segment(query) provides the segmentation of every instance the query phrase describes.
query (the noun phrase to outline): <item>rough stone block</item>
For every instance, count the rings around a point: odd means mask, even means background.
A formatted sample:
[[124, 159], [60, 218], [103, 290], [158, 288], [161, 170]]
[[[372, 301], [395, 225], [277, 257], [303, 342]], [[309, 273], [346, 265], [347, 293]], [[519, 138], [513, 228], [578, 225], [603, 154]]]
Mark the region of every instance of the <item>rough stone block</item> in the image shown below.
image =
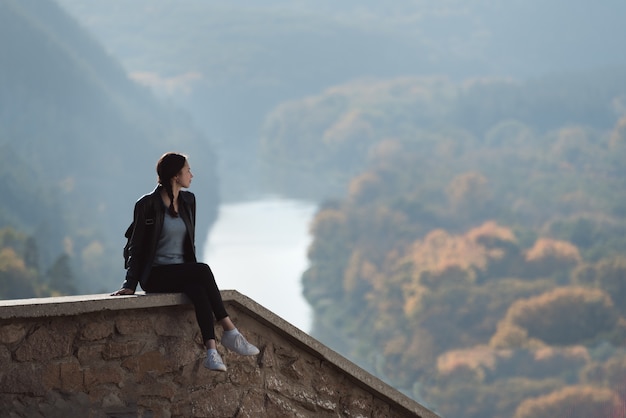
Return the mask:
[[137, 416], [144, 418], [170, 418], [171, 414], [169, 408], [169, 402], [159, 398], [146, 397], [142, 398], [138, 401], [139, 409], [139, 413]]
[[125, 404], [118, 394], [109, 390], [102, 394], [99, 398], [101, 401], [101, 408], [104, 410], [115, 408], [125, 407]]
[[264, 411], [265, 401], [265, 395], [262, 390], [258, 389], [254, 389], [250, 391], [245, 393], [237, 413], [237, 418], [257, 418], [259, 415], [259, 411]]
[[316, 392], [323, 396], [336, 399], [342, 394], [341, 386], [342, 378], [336, 373], [332, 373], [324, 367], [322, 367], [319, 372], [314, 375], [311, 382], [311, 385]]
[[102, 355], [105, 360], [118, 359], [136, 355], [141, 351], [145, 343], [144, 341], [140, 340], [133, 340], [129, 341], [110, 341], [106, 343], [102, 352]]
[[132, 311], [124, 316], [118, 316], [115, 320], [115, 328], [120, 335], [139, 335], [150, 334], [154, 332], [153, 322], [152, 318], [142, 313]]
[[57, 389], [61, 389], [60, 370], [60, 366], [58, 362], [52, 362], [45, 364], [42, 373], [42, 383], [45, 389], [50, 390]]
[[81, 365], [90, 365], [97, 364], [103, 362], [103, 353], [105, 346], [104, 344], [95, 344], [91, 345], [83, 345], [78, 348], [77, 353], [77, 357]]
[[220, 385], [208, 390], [198, 390], [190, 394], [189, 399], [191, 406], [191, 416], [196, 417], [235, 417], [243, 393], [238, 390], [234, 387], [229, 385]]
[[89, 404], [89, 397], [83, 393], [73, 393], [70, 397], [65, 393], [60, 393], [52, 390], [51, 392], [47, 393], [45, 399], [40, 400], [39, 408], [44, 417], [90, 417], [97, 416], [92, 413], [92, 410]]
[[54, 322], [48, 326], [43, 326], [38, 328], [30, 335], [25, 340], [15, 351], [15, 358], [19, 361], [42, 361], [71, 356], [73, 348], [73, 343], [76, 333], [76, 327], [72, 324], [62, 321]]
[[306, 376], [310, 376], [310, 373], [307, 373], [307, 366], [302, 359], [299, 358], [291, 361], [283, 361], [280, 368], [280, 372], [284, 375], [290, 379], [295, 381], [299, 381], [303, 380]]
[[35, 363], [16, 363], [10, 366], [8, 370], [3, 370], [2, 376], [0, 380], [0, 393], [23, 394], [38, 396], [42, 396], [46, 393], [46, 389], [43, 384], [42, 380], [43, 370], [43, 366]]
[[10, 351], [4, 346], [0, 346], [0, 376], [6, 369], [7, 371], [9, 367], [12, 360], [12, 356]]
[[313, 412], [317, 410], [317, 407], [322, 405], [326, 408], [327, 402], [323, 402], [318, 405], [316, 398], [316, 393], [305, 386], [290, 380], [281, 375], [275, 375], [266, 380], [266, 387], [270, 390], [274, 391], [284, 399], [288, 399], [293, 403], [297, 404], [305, 409]]
[[180, 307], [176, 309], [170, 309], [159, 314], [155, 320], [154, 329], [157, 334], [161, 336], [176, 337], [191, 339], [193, 338], [198, 329], [197, 323], [193, 309], [188, 307]]
[[113, 325], [110, 321], [104, 320], [100, 320], [98, 321], [84, 324], [80, 332], [80, 336], [81, 340], [90, 341], [95, 341], [107, 338], [113, 333]]
[[205, 359], [206, 351], [198, 343], [189, 338], [167, 337], [159, 337], [158, 341], [158, 345], [163, 350], [164, 354], [172, 364], [172, 367], [178, 368], [186, 366], [186, 365], [196, 363], [199, 358]]
[[108, 408], [118, 413], [118, 408], [128, 408], [135, 404], [132, 401], [128, 399], [127, 392], [132, 388], [123, 389], [114, 384], [101, 384], [101, 385], [89, 387], [86, 391], [88, 393], [91, 405], [98, 408]]
[[[137, 395], [140, 399], [157, 398], [167, 400], [171, 402], [179, 391], [181, 389], [175, 383], [165, 380], [160, 380], [154, 377], [146, 376], [139, 387], [137, 387]], [[139, 405], [143, 405], [140, 401]]]
[[274, 357], [274, 349], [273, 344], [269, 343], [264, 347], [258, 356], [258, 363], [261, 368], [266, 368], [270, 369], [274, 367], [276, 361]]
[[305, 418], [313, 415], [308, 411], [303, 411], [296, 407], [289, 401], [275, 394], [267, 393], [264, 411], [266, 416], [276, 418], [291, 418], [295, 417], [300, 418]]
[[77, 359], [72, 358], [59, 364], [60, 370], [60, 379], [61, 385], [60, 389], [63, 391], [72, 392], [84, 391], [84, 376], [79, 363], [78, 363]]
[[229, 379], [232, 384], [244, 386], [259, 387], [263, 384], [263, 377], [260, 369], [256, 363], [256, 360], [254, 356], [248, 356], [244, 357], [235, 355], [230, 355], [232, 356], [224, 357], [228, 368]]
[[198, 386], [200, 382], [204, 383], [203, 378], [203, 373], [199, 371], [205, 368], [201, 364], [202, 359], [195, 362], [191, 364], [186, 365], [179, 369], [179, 372], [173, 376], [173, 381], [180, 386], [186, 388], [190, 388]]
[[25, 336], [27, 332], [26, 327], [22, 324], [7, 324], [3, 325], [0, 325], [0, 344], [14, 344], [22, 340]]
[[143, 379], [145, 374], [149, 373], [158, 375], [175, 370], [170, 361], [163, 356], [163, 354], [157, 351], [150, 351], [139, 355], [127, 358], [122, 362], [122, 366], [132, 372], [135, 376], [135, 381], [139, 382]]
[[109, 383], [120, 385], [124, 377], [124, 373], [117, 364], [105, 364], [101, 366], [89, 367], [84, 368], [84, 384], [87, 390], [92, 387], [98, 385]]
[[371, 414], [374, 408], [372, 396], [368, 394], [363, 394], [356, 390], [341, 399], [341, 409], [345, 416], [373, 416]]

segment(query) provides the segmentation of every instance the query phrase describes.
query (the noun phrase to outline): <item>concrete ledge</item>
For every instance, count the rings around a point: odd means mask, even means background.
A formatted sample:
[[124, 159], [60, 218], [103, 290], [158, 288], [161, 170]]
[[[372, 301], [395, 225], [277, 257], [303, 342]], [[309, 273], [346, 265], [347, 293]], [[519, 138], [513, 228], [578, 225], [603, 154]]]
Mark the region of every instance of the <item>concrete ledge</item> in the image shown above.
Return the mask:
[[[434, 413], [364, 370], [256, 302], [234, 290], [221, 290], [223, 301], [231, 304], [251, 317], [282, 335], [294, 345], [318, 358], [326, 361], [342, 371], [356, 385], [389, 401], [400, 405], [415, 416], [425, 418], [439, 418]], [[134, 295], [122, 296], [111, 296], [107, 294], [86, 295], [0, 301], [0, 319], [55, 317], [56, 316], [72, 316], [95, 312], [164, 307], [191, 304], [185, 295], [178, 293], [146, 294], [139, 292]]]
[[179, 293], [147, 294], [138, 291], [135, 295], [121, 296], [111, 296], [107, 294], [99, 294], [27, 299], [5, 300], [0, 301], [0, 319], [46, 317], [79, 315], [86, 313], [113, 310], [139, 309], [155, 307], [172, 306], [190, 303], [186, 296]]

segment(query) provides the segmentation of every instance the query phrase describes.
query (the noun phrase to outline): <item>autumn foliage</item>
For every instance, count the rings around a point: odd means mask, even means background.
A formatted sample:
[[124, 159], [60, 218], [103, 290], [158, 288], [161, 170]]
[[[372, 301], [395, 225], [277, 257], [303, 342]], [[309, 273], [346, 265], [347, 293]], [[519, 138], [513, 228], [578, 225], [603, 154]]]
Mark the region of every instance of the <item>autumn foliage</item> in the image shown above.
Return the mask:
[[[623, 135], [624, 118], [619, 114], [601, 128], [569, 123], [550, 126], [532, 122], [543, 117], [538, 107], [552, 108], [556, 96], [544, 103], [547, 86], [533, 93], [512, 83], [483, 80], [455, 86], [445, 80], [405, 79], [364, 85], [346, 85], [276, 112], [274, 121], [295, 127], [285, 115], [323, 108], [315, 117], [303, 117], [302, 134], [311, 140], [302, 148], [317, 147], [311, 155], [302, 151], [302, 163], [319, 158], [331, 169], [316, 171], [313, 184], [339, 170], [346, 178], [341, 196], [323, 203], [311, 224], [313, 240], [309, 252], [310, 267], [303, 276], [304, 295], [315, 309], [313, 335], [445, 416], [470, 418], [551, 417], [622, 417], [626, 395], [626, 349], [626, 207]], [[541, 106], [514, 109], [521, 99]], [[289, 150], [297, 160], [299, 141]], [[333, 104], [332, 111], [321, 104], [326, 100]]]

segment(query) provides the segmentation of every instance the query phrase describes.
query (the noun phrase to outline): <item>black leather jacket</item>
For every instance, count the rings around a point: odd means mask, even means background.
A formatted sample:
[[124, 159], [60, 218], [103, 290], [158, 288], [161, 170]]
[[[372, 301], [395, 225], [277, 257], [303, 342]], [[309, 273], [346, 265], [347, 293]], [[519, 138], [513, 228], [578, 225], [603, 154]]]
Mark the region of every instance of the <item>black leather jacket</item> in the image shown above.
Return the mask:
[[[130, 240], [128, 267], [125, 280], [121, 287], [135, 290], [138, 282], [145, 291], [156, 252], [157, 244], [162, 230], [166, 208], [161, 197], [162, 186], [157, 186], [152, 193], [144, 195], [135, 203], [134, 212], [134, 226]], [[187, 232], [187, 238], [184, 245], [184, 262], [197, 262], [195, 251], [195, 224], [196, 206], [195, 195], [187, 191], [180, 191], [178, 199], [178, 211], [186, 226]]]

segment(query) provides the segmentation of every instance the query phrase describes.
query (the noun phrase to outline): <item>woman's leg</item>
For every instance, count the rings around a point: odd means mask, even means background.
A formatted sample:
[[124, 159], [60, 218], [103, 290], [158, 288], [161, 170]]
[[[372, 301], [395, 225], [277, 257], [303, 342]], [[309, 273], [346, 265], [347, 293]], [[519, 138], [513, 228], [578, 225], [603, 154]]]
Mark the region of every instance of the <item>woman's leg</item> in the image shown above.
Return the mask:
[[[198, 273], [190, 277], [187, 279], [199, 282], [199, 283], [193, 285], [204, 289], [204, 291], [208, 296], [211, 307], [216, 319], [221, 325], [228, 316], [228, 314], [224, 306], [220, 291], [216, 283], [215, 278], [209, 266], [204, 263], [192, 263], [190, 265], [198, 269]], [[235, 329], [229, 318], [226, 323], [233, 327], [229, 329]]]
[[[195, 309], [196, 318], [202, 335], [203, 341], [208, 348], [215, 348], [215, 335], [213, 315], [213, 309], [207, 286], [202, 283], [208, 280], [202, 278], [207, 276], [205, 269], [201, 264], [191, 263], [178, 264], [158, 266], [154, 267], [151, 272], [145, 291], [155, 293], [178, 292], [185, 293], [190, 299], [194, 305]], [[221, 315], [227, 315], [221, 302]]]
[[[210, 305], [216, 318], [224, 330], [221, 341], [222, 345], [231, 350], [241, 355], [255, 355], [259, 353], [258, 348], [251, 344], [241, 335], [232, 322], [225, 309], [221, 295], [216, 283], [214, 276], [209, 266], [203, 263], [197, 263], [192, 265], [199, 270], [198, 274], [193, 274], [188, 277], [190, 291], [198, 291], [200, 294], [204, 288], [209, 299]], [[208, 342], [214, 344], [214, 339]]]
[[[159, 266], [152, 269], [147, 291], [170, 292], [184, 292], [194, 303], [197, 321], [201, 331], [205, 345], [209, 349], [216, 348], [213, 313], [225, 332], [222, 338], [222, 344], [231, 350], [243, 355], [254, 355], [259, 353], [258, 348], [251, 344], [241, 335], [232, 322], [227, 313], [213, 274], [209, 266], [203, 263], [187, 263], [164, 266]], [[155, 288], [160, 290], [149, 290]]]

